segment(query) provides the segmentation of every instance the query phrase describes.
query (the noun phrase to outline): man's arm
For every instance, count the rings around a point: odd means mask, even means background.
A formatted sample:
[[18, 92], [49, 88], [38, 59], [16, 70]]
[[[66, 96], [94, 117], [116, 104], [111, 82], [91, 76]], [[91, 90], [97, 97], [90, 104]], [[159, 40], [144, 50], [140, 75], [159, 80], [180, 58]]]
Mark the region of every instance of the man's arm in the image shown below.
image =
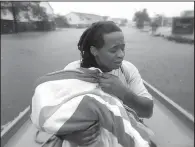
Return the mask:
[[66, 66], [64, 69], [65, 70], [72, 70], [76, 69], [80, 67], [80, 60], [76, 60], [78, 61], [74, 61], [70, 63], [67, 65]]
[[125, 86], [118, 77], [115, 76], [110, 74], [104, 74], [100, 76], [99, 81], [100, 86], [103, 91], [107, 93], [111, 94], [117, 97], [123, 101], [123, 103], [134, 110], [135, 110], [139, 117], [146, 118], [148, 118], [152, 116], [153, 108], [153, 101], [151, 95], [148, 93], [143, 84], [141, 79], [141, 83], [140, 81], [140, 78], [134, 78], [131, 82], [129, 86], [130, 87]]
[[129, 88], [126, 88], [125, 87], [124, 92], [125, 90], [124, 95], [120, 96], [119, 99], [121, 99], [125, 105], [126, 105], [134, 110], [135, 110], [139, 117], [146, 118], [150, 118], [152, 116], [153, 112], [153, 100], [150, 99], [146, 97], [140, 96], [137, 95], [132, 92]]
[[147, 90], [143, 83], [143, 81], [140, 74], [139, 73], [138, 69], [132, 64], [128, 62], [125, 62], [125, 74], [127, 78], [127, 83], [128, 85], [129, 86], [124, 89], [124, 95], [120, 98], [123, 100], [124, 104], [135, 110], [140, 117], [149, 118], [152, 116], [153, 112], [153, 101], [152, 97]]

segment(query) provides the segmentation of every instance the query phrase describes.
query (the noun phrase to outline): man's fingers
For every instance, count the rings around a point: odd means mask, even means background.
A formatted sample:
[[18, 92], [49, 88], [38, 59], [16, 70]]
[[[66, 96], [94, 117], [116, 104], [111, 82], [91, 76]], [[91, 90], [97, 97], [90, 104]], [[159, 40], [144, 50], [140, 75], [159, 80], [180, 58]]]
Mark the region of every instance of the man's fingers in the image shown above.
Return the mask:
[[78, 136], [80, 137], [78, 138], [82, 138], [81, 139], [89, 136], [99, 131], [100, 129], [99, 123], [95, 123], [95, 124], [91, 126], [85, 130], [81, 130], [73, 133], [73, 135]]
[[99, 123], [97, 122], [94, 123], [94, 124], [87, 129], [88, 130], [95, 129], [93, 128], [99, 127]]
[[102, 88], [106, 88], [110, 87], [110, 84], [108, 83], [99, 82], [100, 87]]
[[82, 145], [89, 145], [95, 142], [97, 137], [99, 136], [100, 132], [100, 128], [98, 123], [95, 124], [89, 128], [85, 131], [80, 132], [76, 135], [79, 137], [79, 144]]
[[93, 73], [91, 74], [95, 73], [95, 74], [99, 71], [97, 69], [95, 70], [90, 70], [86, 68], [80, 68], [80, 70], [86, 73]]
[[96, 137], [95, 139], [94, 139], [83, 144], [81, 145], [85, 146], [88, 146], [92, 144], [98, 140]]
[[104, 73], [102, 73], [100, 74], [99, 75], [100, 78], [108, 79], [112, 77], [118, 77], [112, 74]]
[[94, 133], [89, 136], [83, 138], [84, 143], [85, 142], [88, 142], [95, 139], [100, 133], [100, 131], [98, 131]]
[[96, 138], [92, 140], [84, 143], [80, 145], [83, 146], [88, 146], [92, 144], [97, 141], [97, 138]]
[[100, 131], [100, 127], [98, 123], [92, 126], [86, 130], [82, 132], [82, 136], [85, 137], [90, 136]]
[[98, 132], [94, 133], [94, 134], [84, 138], [83, 141], [84, 146], [85, 145], [89, 145], [93, 143], [97, 140], [97, 138], [100, 134], [99, 130]]
[[92, 135], [96, 133], [100, 132], [100, 126], [98, 125], [96, 126], [95, 126], [89, 130], [88, 129], [89, 135]]
[[79, 77], [80, 80], [87, 82], [94, 83], [98, 83], [99, 80], [95, 78], [85, 77]]
[[100, 78], [99, 79], [99, 83], [102, 84], [109, 84], [110, 83], [110, 79]]
[[99, 74], [99, 77], [102, 78], [107, 79], [111, 77], [113, 75], [110, 74], [103, 73]]
[[97, 140], [97, 138], [100, 134], [100, 130], [99, 125], [98, 123], [94, 125], [89, 128], [85, 131], [81, 131], [75, 132], [71, 134], [67, 135], [62, 139], [64, 139], [74, 142], [81, 146], [85, 146], [89, 145], [93, 143]]

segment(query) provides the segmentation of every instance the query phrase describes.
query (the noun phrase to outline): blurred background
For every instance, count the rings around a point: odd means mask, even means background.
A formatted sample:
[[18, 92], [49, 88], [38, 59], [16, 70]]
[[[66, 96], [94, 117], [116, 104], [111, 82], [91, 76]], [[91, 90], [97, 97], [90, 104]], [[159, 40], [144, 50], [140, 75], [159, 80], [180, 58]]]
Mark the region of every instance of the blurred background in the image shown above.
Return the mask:
[[94, 22], [111, 20], [115, 22], [122, 30], [125, 36], [126, 44], [126, 55], [125, 59], [133, 63], [139, 70], [143, 79], [155, 87], [187, 111], [194, 115], [194, 25], [194, 2], [45, 2], [32, 1], [24, 2], [1, 1], [1, 6], [1, 131], [10, 124], [31, 102], [33, 91], [33, 85], [36, 79], [46, 73], [62, 69], [70, 62], [80, 59], [80, 54], [77, 48], [77, 43], [83, 31]]

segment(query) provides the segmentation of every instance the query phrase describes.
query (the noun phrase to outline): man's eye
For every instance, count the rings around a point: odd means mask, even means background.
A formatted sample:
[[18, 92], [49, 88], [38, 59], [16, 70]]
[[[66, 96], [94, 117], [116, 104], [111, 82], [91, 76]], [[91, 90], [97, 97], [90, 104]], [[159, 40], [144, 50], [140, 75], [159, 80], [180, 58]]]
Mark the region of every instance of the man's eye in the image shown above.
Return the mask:
[[115, 49], [114, 51], [114, 49], [109, 52], [114, 53], [118, 50]]
[[118, 45], [113, 47], [112, 47], [110, 51], [112, 53], [118, 52], [116, 51], [120, 49], [123, 51], [125, 50], [125, 45]]
[[121, 45], [121, 48], [124, 52], [125, 48], [125, 45]]

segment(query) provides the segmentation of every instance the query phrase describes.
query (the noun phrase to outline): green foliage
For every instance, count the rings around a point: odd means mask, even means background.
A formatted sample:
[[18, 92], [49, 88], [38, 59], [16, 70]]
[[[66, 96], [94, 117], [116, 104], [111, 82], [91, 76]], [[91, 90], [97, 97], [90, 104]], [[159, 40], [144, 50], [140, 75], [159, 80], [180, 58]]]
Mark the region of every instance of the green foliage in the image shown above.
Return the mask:
[[9, 1], [2, 1], [0, 2], [1, 4], [1, 9], [5, 15], [7, 13], [6, 9], [7, 10], [11, 12], [12, 12], [12, 3]]
[[122, 20], [120, 25], [123, 26], [125, 26], [127, 24], [128, 20], [126, 19], [124, 19]]
[[68, 24], [68, 22], [66, 18], [67, 17], [65, 17], [61, 15], [57, 15], [55, 18], [55, 20], [57, 27], [61, 28], [66, 27], [70, 26]]
[[163, 16], [158, 14], [159, 15], [156, 15], [152, 23], [157, 24], [155, 25], [160, 26], [162, 22], [163, 18]]
[[137, 22], [136, 23], [136, 26], [139, 28], [143, 28], [144, 26], [144, 22], [150, 22], [150, 18], [147, 12], [147, 9], [142, 9], [144, 10], [135, 12], [133, 19], [133, 21]]
[[46, 21], [48, 21], [48, 14], [47, 16], [46, 10], [45, 8], [40, 6], [40, 2], [36, 1], [32, 2], [28, 1], [30, 2], [24, 1], [26, 2], [18, 2], [20, 1], [13, 2], [15, 1], [10, 2], [4, 1], [5, 2], [1, 2], [1, 9], [5, 10], [2, 12], [6, 12], [5, 9], [9, 10], [14, 16], [14, 18], [17, 22], [20, 18], [19, 12], [20, 14], [20, 12], [24, 12], [25, 13], [24, 16], [26, 19], [30, 20], [30, 18], [28, 12], [30, 12], [31, 13], [33, 17], [37, 17], [41, 20]]
[[108, 16], [103, 16], [103, 20], [106, 21], [108, 18]]

